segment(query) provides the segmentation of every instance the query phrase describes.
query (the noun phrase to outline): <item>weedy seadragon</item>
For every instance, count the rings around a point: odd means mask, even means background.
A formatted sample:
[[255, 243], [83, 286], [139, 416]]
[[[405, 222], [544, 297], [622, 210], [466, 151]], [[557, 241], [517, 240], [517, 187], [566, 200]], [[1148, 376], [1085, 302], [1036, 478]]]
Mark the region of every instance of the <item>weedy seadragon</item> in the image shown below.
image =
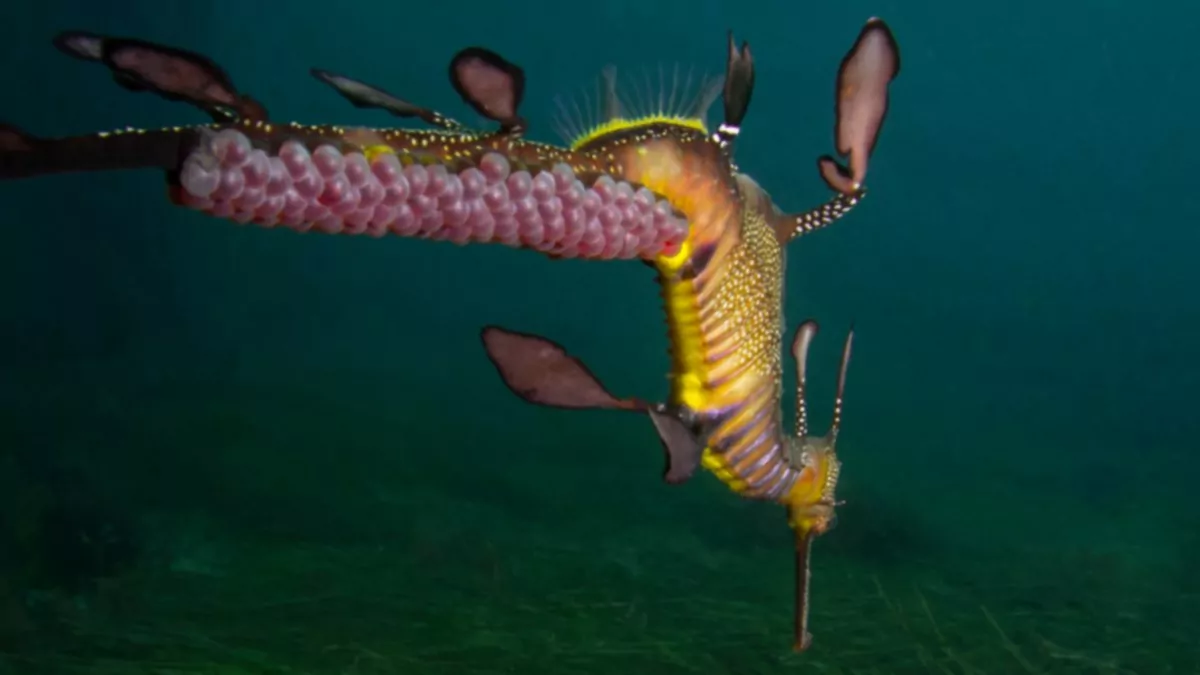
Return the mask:
[[[260, 102], [238, 90], [224, 69], [202, 54], [146, 41], [77, 31], [61, 33], [53, 42], [68, 55], [105, 66], [122, 87], [192, 104], [212, 117], [212, 123], [156, 129], [128, 129], [64, 138], [41, 138], [7, 124], [0, 125], [0, 177], [7, 180], [70, 172], [150, 168], [165, 170], [168, 196], [174, 203], [236, 222], [334, 234], [396, 235], [457, 242], [498, 242], [560, 258], [641, 259], [655, 269], [665, 305], [671, 354], [669, 397], [661, 404], [615, 398], [578, 360], [547, 339], [489, 325], [481, 333], [486, 352], [509, 387], [528, 402], [558, 407], [629, 410], [649, 416], [664, 449], [667, 483], [683, 483], [702, 465], [742, 497], [785, 505], [796, 544], [795, 650], [808, 648], [809, 554], [812, 540], [833, 525], [839, 469], [836, 446], [852, 331], [843, 350], [832, 429], [826, 437], [809, 436], [803, 398], [807, 352], [817, 324], [801, 323], [792, 344], [799, 384], [795, 435], [785, 435], [781, 409], [785, 244], [838, 220], [863, 198], [866, 169], [887, 112], [889, 85], [901, 69], [897, 43], [884, 21], [871, 18], [841, 62], [835, 86], [835, 146], [847, 165], [827, 154], [817, 158], [818, 171], [835, 195], [809, 212], [787, 213], [733, 162], [733, 148], [754, 89], [754, 62], [749, 46], [728, 36], [725, 76], [683, 105], [639, 115], [625, 109], [610, 70], [604, 78], [603, 121], [582, 131], [565, 147], [525, 140], [526, 122], [519, 111], [524, 92], [524, 71], [492, 50], [471, 46], [456, 53], [448, 66], [452, 87], [472, 109], [498, 127], [479, 131], [354, 78], [315, 68], [310, 73], [358, 108], [380, 110], [434, 127], [422, 130], [273, 122]], [[723, 98], [724, 120], [711, 132], [703, 117], [719, 92]]]

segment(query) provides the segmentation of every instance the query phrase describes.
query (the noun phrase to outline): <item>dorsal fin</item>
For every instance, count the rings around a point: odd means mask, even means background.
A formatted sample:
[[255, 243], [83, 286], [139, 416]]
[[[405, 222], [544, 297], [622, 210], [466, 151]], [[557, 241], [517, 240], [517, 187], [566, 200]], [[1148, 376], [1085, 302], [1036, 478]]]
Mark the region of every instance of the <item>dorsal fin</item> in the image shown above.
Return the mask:
[[358, 109], [382, 109], [397, 117], [404, 118], [418, 118], [432, 125], [449, 130], [459, 130], [463, 128], [462, 124], [431, 109], [420, 107], [399, 98], [380, 88], [349, 77], [318, 68], [313, 68], [309, 71], [316, 79], [328, 85]]
[[602, 71], [601, 109], [604, 120], [611, 120], [626, 117], [624, 106], [620, 100], [617, 83], [617, 70], [615, 65], [608, 65]]
[[690, 118], [705, 119], [709, 109], [716, 100], [722, 93], [725, 79], [722, 75], [717, 77], [707, 78], [701, 83], [700, 88], [690, 106], [685, 113]]
[[[635, 94], [637, 101], [631, 108], [621, 98], [616, 66], [610, 64], [602, 69], [600, 84], [600, 125], [617, 120], [645, 117], [676, 118], [704, 120], [709, 109], [722, 90], [723, 77], [701, 77], [698, 90], [689, 95], [693, 72], [689, 70], [684, 81], [677, 63], [673, 72], [667, 75], [661, 63], [658, 67], [658, 83], [657, 91], [652, 79], [654, 73], [647, 68], [642, 71], [645, 81], [645, 91], [638, 90]], [[636, 79], [632, 85], [639, 87]]]
[[673, 69], [664, 67], [635, 69], [618, 74], [617, 69], [611, 65], [604, 68], [597, 81], [595, 106], [587, 90], [583, 91], [584, 107], [580, 108], [577, 101], [558, 101], [559, 112], [555, 116], [555, 125], [563, 139], [571, 149], [578, 150], [612, 135], [655, 125], [678, 127], [708, 136], [710, 132], [705, 122], [706, 112], [720, 92], [724, 76], [712, 77], [701, 72], [697, 79], [695, 69], [681, 70], [677, 63]]

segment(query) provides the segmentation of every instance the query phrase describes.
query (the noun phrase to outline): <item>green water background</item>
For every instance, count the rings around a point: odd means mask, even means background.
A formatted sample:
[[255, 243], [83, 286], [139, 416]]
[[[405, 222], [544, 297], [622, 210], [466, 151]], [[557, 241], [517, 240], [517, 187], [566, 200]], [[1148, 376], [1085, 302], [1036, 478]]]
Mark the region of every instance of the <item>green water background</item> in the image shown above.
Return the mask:
[[[1193, 8], [1163, 4], [1014, 2], [973, 6], [942, 2], [752, 3], [667, 1], [651, 3], [243, 3], [222, 1], [173, 7], [138, 0], [114, 7], [54, 1], [3, 9], [3, 119], [44, 136], [202, 121], [193, 109], [117, 89], [102, 69], [59, 55], [48, 40], [64, 27], [143, 37], [209, 53], [279, 119], [389, 125], [387, 116], [353, 109], [306, 74], [311, 65], [345, 72], [474, 123], [446, 82], [445, 63], [458, 47], [483, 43], [526, 67], [525, 109], [534, 139], [553, 141], [554, 96], [579, 98], [603, 66], [721, 70], [726, 29], [752, 42], [759, 80], [736, 158], [786, 209], [804, 210], [827, 198], [813, 160], [831, 149], [833, 75], [866, 17], [884, 16], [904, 55], [866, 200], [846, 221], [791, 246], [785, 307], [791, 325], [808, 316], [821, 322], [810, 382], [818, 429], [829, 413], [840, 336], [852, 321], [858, 330], [841, 445], [845, 463], [841, 524], [817, 545], [817, 663], [846, 672], [922, 672], [927, 664], [904, 647], [937, 635], [904, 633], [882, 610], [840, 611], [886, 587], [901, 595], [923, 587], [965, 618], [953, 645], [1004, 645], [976, 606], [999, 607], [1039, 672], [1195, 672], [1200, 509], [1192, 497], [1200, 416], [1196, 416], [1200, 200], [1193, 186], [1197, 142]], [[44, 567], [46, 551], [28, 543], [48, 504], [76, 501], [127, 527], [141, 550], [135, 570], [173, 561], [212, 572], [211, 589], [271, 590], [233, 571], [252, 552], [389, 550], [396, 560], [380, 567], [323, 561], [328, 579], [295, 582], [300, 589], [356, 584], [344, 596], [368, 599], [386, 587], [415, 594], [378, 615], [393, 617], [444, 605], [492, 607], [493, 613], [419, 638], [448, 654], [488, 631], [526, 637], [504, 663], [527, 672], [690, 672], [656, 651], [588, 652], [585, 644], [673, 643], [682, 654], [716, 655], [696, 672], [773, 672], [789, 640], [790, 541], [775, 507], [740, 502], [709, 476], [677, 489], [661, 485], [659, 448], [649, 424], [630, 416], [537, 410], [518, 403], [496, 379], [477, 341], [485, 322], [548, 335], [579, 353], [613, 390], [651, 398], [665, 394], [666, 342], [651, 271], [636, 263], [553, 262], [529, 252], [413, 241], [296, 236], [211, 220], [168, 205], [160, 176], [139, 172], [46, 178], [0, 185], [0, 247], [2, 497], [9, 520], [8, 569]], [[305, 649], [254, 638], [259, 622], [231, 631], [230, 642], [262, 654], [247, 673], [291, 665], [317, 672], [367, 672], [305, 656], [370, 609], [325, 606], [318, 624], [281, 612], [269, 621], [309, 631]], [[640, 600], [645, 625], [631, 627], [627, 613], [553, 611], [562, 592], [578, 590]], [[93, 643], [56, 634], [55, 648], [95, 665]], [[987, 672], [1028, 672], [1000, 648], [977, 666]], [[121, 615], [144, 626], [163, 625], [162, 612], [139, 605]], [[1116, 670], [1052, 655], [1047, 630], [1067, 653], [1087, 653]], [[453, 672], [511, 672], [482, 656]], [[43, 642], [24, 633], [7, 649], [18, 656]], [[394, 672], [439, 672], [433, 656]], [[516, 601], [479, 582], [504, 576]], [[255, 567], [268, 580], [304, 564]], [[551, 658], [542, 635], [581, 660]], [[417, 632], [417, 620], [397, 620], [388, 636]], [[687, 598], [682, 627], [664, 602]], [[517, 605], [536, 608], [519, 627]], [[603, 637], [578, 637], [584, 621]]]

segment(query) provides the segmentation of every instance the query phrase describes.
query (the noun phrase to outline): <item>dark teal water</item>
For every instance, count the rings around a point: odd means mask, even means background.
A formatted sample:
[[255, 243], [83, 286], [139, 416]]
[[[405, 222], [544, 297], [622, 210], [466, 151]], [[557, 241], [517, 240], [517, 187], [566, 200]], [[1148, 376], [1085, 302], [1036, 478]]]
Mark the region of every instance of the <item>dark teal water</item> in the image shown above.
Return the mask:
[[[1200, 193], [1195, 188], [1198, 10], [1168, 4], [1027, 2], [206, 3], [175, 6], [130, 0], [119, 7], [54, 1], [5, 8], [0, 118], [43, 136], [204, 121], [195, 110], [118, 89], [101, 69], [61, 56], [49, 39], [65, 27], [142, 37], [211, 54], [278, 118], [306, 122], [389, 124], [382, 114], [354, 110], [307, 75], [308, 67], [350, 73], [475, 122], [446, 83], [445, 61], [463, 45], [483, 43], [524, 66], [529, 77], [524, 108], [536, 140], [553, 141], [554, 96], [576, 96], [607, 63], [624, 70], [677, 64], [719, 73], [727, 29], [751, 41], [758, 68], [756, 95], [737, 150], [738, 164], [791, 210], [807, 209], [826, 198], [815, 156], [831, 151], [832, 87], [839, 60], [868, 16], [883, 16], [895, 32], [904, 57], [871, 171], [870, 195], [854, 214], [834, 227], [791, 245], [786, 308], [790, 325], [811, 316], [822, 324], [811, 377], [816, 417], [828, 416], [839, 339], [853, 321], [857, 331], [843, 435], [845, 497], [850, 502], [833, 532], [818, 543], [816, 672], [1196, 672], [1200, 508], [1192, 497], [1200, 416]], [[759, 652], [788, 646], [789, 543], [781, 514], [739, 501], [707, 476], [680, 489], [660, 485], [658, 443], [643, 420], [528, 409], [502, 387], [478, 345], [478, 328], [487, 322], [550, 336], [586, 358], [612, 389], [653, 399], [664, 394], [667, 345], [651, 271], [636, 263], [557, 262], [505, 248], [265, 232], [188, 213], [167, 203], [161, 177], [147, 172], [75, 175], [0, 184], [0, 565], [15, 627], [2, 642], [16, 672], [140, 672], [102, 670], [91, 642], [45, 629], [39, 620], [62, 623], [30, 597], [88, 597], [96, 576], [146, 575], [198, 518], [225, 561], [241, 555], [222, 549], [222, 540], [267, 542], [261, 546], [391, 547], [406, 556], [414, 528], [446, 531], [449, 522], [519, 562], [535, 531], [542, 546], [570, 549], [582, 579], [602, 578], [594, 566], [636, 552], [647, 568], [614, 594], [638, 593], [647, 625], [633, 633], [692, 654]], [[947, 660], [943, 671], [897, 644], [946, 653], [932, 630], [914, 637], [869, 611], [844, 618], [837, 600], [876, 594], [873, 579], [936, 590], [948, 613], [1001, 606], [1025, 662], [983, 655], [976, 671]], [[734, 657], [684, 667], [662, 654], [620, 652], [627, 635], [581, 610], [526, 624], [523, 636], [559, 626], [566, 652], [586, 650], [575, 631], [589, 620], [614, 650], [525, 672], [776, 672]], [[705, 646], [703, 634], [669, 638], [676, 626], [655, 599], [704, 596], [719, 578], [751, 579], [763, 630]], [[256, 636], [252, 622], [225, 640], [264, 655], [239, 672], [441, 672], [445, 658], [358, 671], [330, 656], [326, 662]], [[603, 583], [546, 580], [546, 588], [516, 571], [524, 606]], [[462, 590], [418, 563], [405, 583], [421, 588], [430, 607]], [[996, 631], [937, 628], [954, 648], [1002, 643]], [[165, 624], [164, 610], [129, 601], [121, 616], [148, 631]], [[488, 671], [487, 659], [460, 663], [460, 672], [519, 672], [522, 651]], [[436, 632], [419, 638], [452, 655], [464, 630]], [[312, 644], [335, 641], [328, 624], [295, 619]], [[65, 648], [79, 655], [69, 666], [19, 655]], [[126, 543], [102, 551], [77, 539], [109, 536]], [[880, 644], [839, 642], [838, 634], [868, 634]], [[735, 582], [712, 596], [736, 603]]]

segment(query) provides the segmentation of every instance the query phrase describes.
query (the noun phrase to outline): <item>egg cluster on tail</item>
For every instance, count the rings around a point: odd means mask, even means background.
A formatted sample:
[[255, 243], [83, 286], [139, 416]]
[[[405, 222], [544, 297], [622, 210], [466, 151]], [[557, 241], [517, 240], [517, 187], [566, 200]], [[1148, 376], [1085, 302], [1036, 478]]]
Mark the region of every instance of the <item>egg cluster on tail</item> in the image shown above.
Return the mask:
[[224, 129], [203, 139], [184, 161], [179, 174], [180, 202], [189, 207], [238, 222], [332, 233], [407, 236], [466, 243], [493, 242], [533, 249], [565, 257], [648, 259], [676, 252], [687, 234], [687, 222], [651, 191], [602, 175], [587, 187], [565, 162], [541, 171], [513, 170], [509, 160], [499, 152], [487, 152], [475, 165], [452, 174], [443, 166], [404, 165], [392, 151], [368, 154], [323, 143], [311, 150], [299, 141], [285, 141], [274, 155], [253, 146], [249, 137], [234, 129]]

